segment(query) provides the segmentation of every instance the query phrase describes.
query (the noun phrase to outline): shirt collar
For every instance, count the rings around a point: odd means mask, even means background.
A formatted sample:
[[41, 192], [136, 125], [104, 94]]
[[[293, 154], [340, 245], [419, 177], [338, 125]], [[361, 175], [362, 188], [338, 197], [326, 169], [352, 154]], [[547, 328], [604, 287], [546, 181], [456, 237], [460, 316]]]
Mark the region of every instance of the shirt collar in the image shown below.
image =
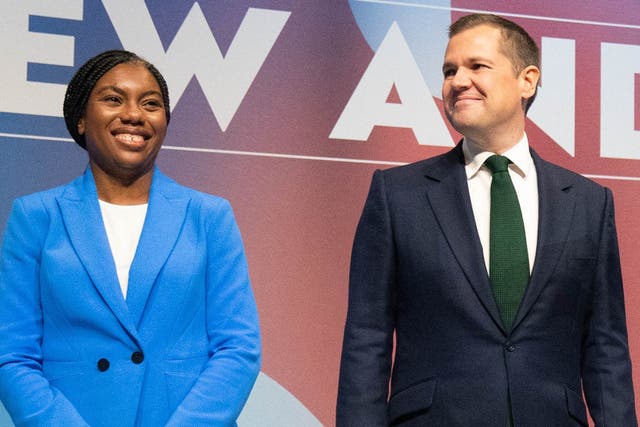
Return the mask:
[[[501, 155], [508, 158], [513, 163], [509, 166], [519, 175], [525, 180], [529, 174], [533, 172], [533, 161], [529, 149], [528, 138], [526, 132], [521, 139], [515, 145]], [[462, 148], [465, 160], [465, 168], [467, 179], [472, 179], [483, 166], [486, 159], [495, 153], [483, 150], [465, 137]]]

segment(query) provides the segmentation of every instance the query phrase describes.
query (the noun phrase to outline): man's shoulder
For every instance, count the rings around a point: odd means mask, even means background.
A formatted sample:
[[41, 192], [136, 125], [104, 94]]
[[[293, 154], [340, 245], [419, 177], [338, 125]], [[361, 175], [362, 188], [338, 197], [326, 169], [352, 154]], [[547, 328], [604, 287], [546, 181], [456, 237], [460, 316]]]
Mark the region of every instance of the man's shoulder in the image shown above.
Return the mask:
[[605, 187], [589, 177], [549, 161], [545, 160], [534, 154], [533, 156], [539, 176], [543, 176], [559, 183], [559, 185], [572, 186], [584, 189], [586, 191], [592, 191], [601, 192]]
[[464, 162], [461, 151], [458, 147], [438, 155], [403, 165], [397, 166], [383, 170], [382, 172], [387, 178], [397, 179], [403, 177], [407, 177], [418, 176], [422, 177], [436, 173], [441, 170], [448, 171], [457, 165], [464, 166]]

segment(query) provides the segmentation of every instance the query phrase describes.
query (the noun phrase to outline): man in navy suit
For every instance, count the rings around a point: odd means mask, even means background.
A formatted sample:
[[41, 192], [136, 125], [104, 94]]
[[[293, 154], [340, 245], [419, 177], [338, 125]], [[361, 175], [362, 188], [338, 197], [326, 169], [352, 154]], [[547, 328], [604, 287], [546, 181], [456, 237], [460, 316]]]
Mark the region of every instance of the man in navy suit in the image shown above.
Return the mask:
[[[443, 98], [446, 117], [465, 138], [449, 153], [409, 165], [375, 172], [355, 238], [351, 263], [348, 312], [343, 343], [337, 409], [337, 426], [472, 426], [559, 427], [588, 425], [586, 406], [597, 426], [637, 426], [617, 240], [611, 191], [581, 176], [544, 161], [529, 146], [525, 128], [526, 111], [535, 97], [539, 76], [539, 50], [529, 35], [517, 24], [494, 15], [476, 14], [463, 17], [451, 26], [443, 68]], [[491, 267], [490, 224], [492, 173], [484, 162], [495, 153], [505, 157], [522, 218], [525, 279], [511, 314], [507, 314], [493, 278], [502, 265]]]

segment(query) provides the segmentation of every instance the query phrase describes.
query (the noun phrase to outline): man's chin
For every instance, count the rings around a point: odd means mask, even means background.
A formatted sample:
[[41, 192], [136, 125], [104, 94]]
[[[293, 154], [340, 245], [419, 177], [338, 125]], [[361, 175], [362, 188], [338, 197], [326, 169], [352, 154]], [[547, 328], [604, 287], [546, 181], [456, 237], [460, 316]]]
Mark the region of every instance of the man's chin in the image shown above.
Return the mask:
[[473, 133], [474, 129], [477, 129], [477, 125], [474, 121], [467, 119], [458, 119], [460, 120], [451, 119], [450, 122], [453, 128], [458, 132], [464, 135], [467, 135]]

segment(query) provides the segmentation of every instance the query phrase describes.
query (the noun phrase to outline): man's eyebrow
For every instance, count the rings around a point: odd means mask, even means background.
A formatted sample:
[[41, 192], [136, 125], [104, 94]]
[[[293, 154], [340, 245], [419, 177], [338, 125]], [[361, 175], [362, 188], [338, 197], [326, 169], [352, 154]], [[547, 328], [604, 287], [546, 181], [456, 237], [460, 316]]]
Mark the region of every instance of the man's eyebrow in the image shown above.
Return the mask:
[[[463, 61], [463, 65], [465, 63], [474, 63], [481, 62], [491, 64], [495, 63], [494, 62], [494, 61], [486, 57], [480, 56], [474, 56], [472, 57], [467, 58]], [[443, 71], [444, 70], [448, 68], [455, 68], [459, 66], [449, 61], [445, 61], [442, 67]]]

